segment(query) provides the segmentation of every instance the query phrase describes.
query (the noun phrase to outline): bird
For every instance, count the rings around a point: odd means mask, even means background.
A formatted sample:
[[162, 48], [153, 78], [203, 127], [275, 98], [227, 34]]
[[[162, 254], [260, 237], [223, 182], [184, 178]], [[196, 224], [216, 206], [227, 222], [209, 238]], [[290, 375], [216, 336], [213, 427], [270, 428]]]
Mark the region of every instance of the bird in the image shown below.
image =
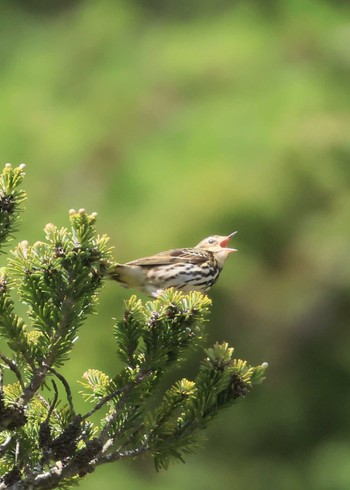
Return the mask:
[[134, 288], [152, 297], [158, 297], [165, 289], [172, 288], [187, 293], [194, 291], [199, 291], [206, 294], [216, 282], [223, 268], [225, 261], [230, 254], [238, 249], [228, 247], [229, 240], [237, 233], [236, 231], [226, 236], [212, 235], [200, 241], [194, 248], [178, 248], [164, 251], [148, 257], [141, 258], [122, 264], [117, 264], [110, 276], [124, 288]]

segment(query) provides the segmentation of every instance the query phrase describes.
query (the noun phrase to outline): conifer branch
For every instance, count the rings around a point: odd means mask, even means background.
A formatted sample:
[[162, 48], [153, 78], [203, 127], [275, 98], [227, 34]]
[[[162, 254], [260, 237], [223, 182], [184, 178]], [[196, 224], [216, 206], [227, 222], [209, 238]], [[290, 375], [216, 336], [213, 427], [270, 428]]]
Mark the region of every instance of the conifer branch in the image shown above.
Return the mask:
[[[142, 372], [137, 376], [135, 380], [124, 387], [122, 394], [117, 403], [111, 412], [105, 419], [105, 425], [101, 432], [100, 439], [103, 445], [108, 439], [110, 432], [117, 418], [120, 414], [120, 410], [123, 405], [127, 403], [128, 398], [132, 391], [134, 389], [144, 380], [148, 377], [152, 375], [152, 371], [149, 370], [148, 372]], [[120, 432], [117, 434], [120, 435]]]
[[[6, 268], [0, 270], [0, 334], [7, 342], [11, 355], [0, 354], [0, 361], [16, 376], [16, 383], [4, 383], [4, 372], [0, 367], [0, 489], [25, 490], [67, 488], [102, 464], [149, 455], [154, 459], [156, 469], [167, 468], [172, 461], [183, 461], [185, 456], [198, 448], [203, 430], [221, 409], [231, 405], [264, 379], [267, 364], [253, 367], [233, 356], [233, 349], [225, 342], [203, 350], [207, 317], [211, 303], [207, 297], [195, 292], [186, 295], [170, 289], [163, 292], [156, 300], [144, 302], [134, 296], [125, 302], [122, 318], [116, 321], [113, 331], [118, 356], [125, 366], [119, 371], [110, 375], [91, 368], [83, 376], [84, 399], [93, 406], [82, 415], [75, 413], [70, 382], [59, 371], [70, 356], [87, 315], [91, 313], [104, 280], [115, 267], [106, 235], [97, 237], [95, 227], [96, 213], [87, 214], [84, 209], [70, 211], [70, 229], [58, 228], [52, 224], [45, 226], [45, 240], [32, 244], [22, 240], [12, 253]], [[0, 245], [5, 244], [15, 230], [25, 193], [17, 189], [24, 176], [23, 165], [15, 168], [7, 164], [0, 177]], [[173, 364], [181, 362], [191, 349], [202, 349], [204, 357], [195, 380], [179, 379], [162, 394], [158, 385]], [[51, 379], [54, 397], [47, 399], [47, 387], [50, 376], [54, 376], [62, 383], [67, 404], [62, 404], [55, 380]], [[17, 314], [12, 295], [15, 291], [27, 309], [28, 325]], [[90, 420], [99, 411], [100, 422], [96, 425]]]
[[127, 389], [127, 387], [122, 387], [124, 388], [118, 388], [109, 394], [105, 396], [89, 411], [82, 416], [82, 420], [84, 420], [90, 417], [104, 406], [110, 401], [117, 397]]
[[111, 463], [122, 459], [135, 458], [139, 456], [144, 454], [149, 453], [149, 447], [145, 445], [134, 449], [122, 452], [123, 451], [116, 451], [103, 456], [99, 459], [99, 463], [102, 464], [107, 463]]

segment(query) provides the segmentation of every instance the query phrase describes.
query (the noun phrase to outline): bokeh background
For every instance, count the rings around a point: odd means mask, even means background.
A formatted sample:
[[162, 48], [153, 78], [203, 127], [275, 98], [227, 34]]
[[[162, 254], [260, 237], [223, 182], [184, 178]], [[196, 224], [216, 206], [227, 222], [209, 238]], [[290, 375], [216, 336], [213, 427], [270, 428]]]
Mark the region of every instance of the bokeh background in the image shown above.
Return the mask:
[[[81, 490], [100, 488], [210, 490], [216, 488], [260, 490], [344, 490], [350, 488], [350, 116], [350, 15], [348, 2], [339, 0], [215, 0], [97, 0], [0, 0], [0, 161], [27, 164], [25, 187], [29, 195], [18, 239], [42, 240], [45, 223], [68, 225], [68, 208], [82, 208], [99, 213], [98, 231], [110, 235], [117, 261], [126, 261], [173, 247], [194, 245], [205, 236], [240, 231], [233, 243], [241, 251], [230, 258], [212, 294], [213, 304], [208, 343], [224, 340], [235, 346], [237, 355], [253, 363], [269, 362], [268, 380], [234, 408], [225, 411], [209, 429], [207, 445], [199, 453], [157, 475], [150, 459], [102, 467], [81, 483]], [[79, 407], [79, 386], [75, 382], [89, 366], [114, 374], [117, 365], [111, 333], [112, 317], [121, 314], [123, 300], [131, 293], [110, 282], [103, 289], [97, 313], [82, 329], [74, 358], [67, 365], [64, 372], [74, 385], [74, 396]], [[186, 376], [195, 375], [195, 365], [188, 364]]]

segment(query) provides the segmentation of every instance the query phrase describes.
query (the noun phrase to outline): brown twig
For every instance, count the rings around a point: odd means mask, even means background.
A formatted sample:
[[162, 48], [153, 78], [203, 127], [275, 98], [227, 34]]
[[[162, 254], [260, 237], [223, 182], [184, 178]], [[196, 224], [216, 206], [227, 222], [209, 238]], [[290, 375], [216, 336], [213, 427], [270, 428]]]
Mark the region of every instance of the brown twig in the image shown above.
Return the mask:
[[6, 365], [15, 375], [21, 386], [22, 390], [24, 390], [24, 385], [21, 373], [20, 372], [16, 363], [5, 355], [1, 353], [0, 354], [0, 358]]
[[75, 416], [75, 411], [74, 409], [72, 395], [70, 387], [67, 381], [64, 377], [63, 375], [62, 375], [53, 368], [51, 366], [47, 366], [48, 370], [51, 372], [60, 380], [64, 387], [66, 392], [67, 399], [72, 415]]

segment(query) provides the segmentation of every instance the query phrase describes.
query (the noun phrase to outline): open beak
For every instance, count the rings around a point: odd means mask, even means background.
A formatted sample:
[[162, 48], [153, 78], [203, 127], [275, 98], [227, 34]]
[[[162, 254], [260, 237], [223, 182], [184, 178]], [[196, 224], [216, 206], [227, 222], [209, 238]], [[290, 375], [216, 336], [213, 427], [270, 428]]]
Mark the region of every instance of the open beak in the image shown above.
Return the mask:
[[235, 235], [236, 235], [237, 231], [236, 231], [225, 237], [220, 243], [220, 245], [221, 247], [226, 249], [226, 251], [231, 252], [235, 252], [239, 250], [232, 248], [228, 248], [227, 246], [231, 238]]

